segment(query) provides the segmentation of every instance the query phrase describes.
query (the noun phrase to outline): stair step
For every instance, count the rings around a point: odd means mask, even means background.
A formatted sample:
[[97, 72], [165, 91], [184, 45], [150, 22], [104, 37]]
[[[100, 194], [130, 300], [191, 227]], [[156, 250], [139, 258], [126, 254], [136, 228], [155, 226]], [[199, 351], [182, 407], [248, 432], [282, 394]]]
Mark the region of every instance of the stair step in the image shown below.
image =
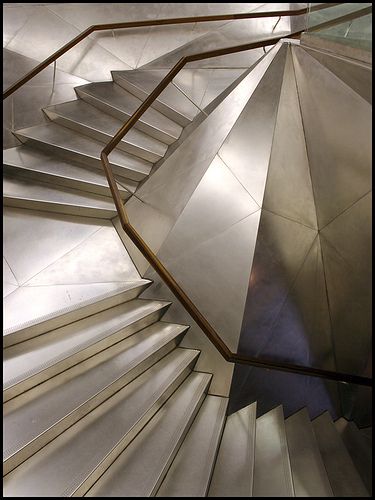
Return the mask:
[[251, 497], [253, 489], [254, 454], [255, 448], [256, 403], [256, 402], [226, 417], [227, 418], [208, 495], [210, 497]]
[[[183, 127], [187, 126], [195, 117], [200, 111], [186, 96], [171, 83], [166, 88], [151, 106]], [[143, 70], [121, 71], [111, 71], [114, 82], [141, 100], [144, 101], [166, 75], [169, 71], [165, 69], [163, 70]]]
[[[125, 123], [143, 102], [120, 86], [113, 82], [96, 82], [94, 83], [86, 84], [75, 88], [77, 95], [82, 99]], [[144, 132], [168, 145], [173, 143], [180, 135], [182, 131], [182, 127], [154, 109], [149, 108], [136, 123], [135, 128]]]
[[[54, 310], [45, 315], [34, 318], [24, 323], [4, 329], [3, 344], [5, 348], [14, 345], [42, 334], [86, 317], [135, 298], [150, 285], [151, 281], [141, 279], [136, 281], [131, 281], [119, 284], [115, 288], [100, 295], [96, 295], [86, 300], [79, 300], [66, 307]], [[16, 301], [13, 305], [13, 309], [17, 309], [20, 304]], [[10, 312], [9, 317], [14, 317]], [[11, 307], [8, 303], [7, 308]]]
[[[103, 173], [103, 167], [100, 158], [100, 154], [103, 149], [103, 143], [75, 132], [74, 133], [66, 127], [51, 122], [45, 124], [18, 130], [14, 133], [21, 141], [54, 153], [59, 155], [69, 160], [80, 162], [84, 164], [98, 169]], [[135, 181], [139, 181], [145, 178], [150, 172], [152, 164], [122, 151], [115, 150], [109, 156], [109, 161], [114, 173], [131, 180]]]
[[4, 426], [6, 434], [4, 452], [5, 467], [8, 472], [40, 449], [58, 435], [140, 374], [176, 347], [187, 327], [159, 322], [151, 325], [77, 365], [13, 400], [9, 401], [5, 406]]
[[[25, 145], [12, 148], [3, 151], [3, 168], [5, 173], [25, 177], [34, 181], [50, 182], [55, 186], [61, 186], [110, 197], [111, 193], [104, 173], [95, 168], [86, 167], [65, 161], [56, 156], [50, 155], [40, 150]], [[128, 180], [124, 178], [119, 178], [123, 187], [118, 184], [120, 195], [124, 200], [129, 196], [129, 192], [134, 192], [138, 183], [134, 181]]]
[[365, 485], [368, 492], [372, 495], [372, 448], [362, 434], [356, 425], [352, 422], [347, 421], [345, 418], [340, 418], [335, 422], [335, 426], [341, 437], [350, 455], [353, 462]]
[[328, 412], [324, 413], [312, 421], [313, 428], [324, 464], [330, 481], [334, 496], [343, 497], [359, 497], [361, 496], [368, 497], [369, 495], [357, 471], [341, 437], [336, 429]]
[[121, 497], [144, 496], [154, 496], [177, 452], [205, 396], [211, 378], [209, 374], [194, 372], [188, 378], [179, 388], [141, 432], [112, 465], [85, 496], [117, 496]]
[[207, 493], [224, 424], [228, 399], [216, 396], [207, 396], [200, 409], [165, 478], [158, 491], [156, 496], [161, 497], [204, 497]]
[[3, 397], [6, 401], [93, 355], [160, 319], [170, 303], [166, 302], [138, 299], [127, 302], [75, 322], [5, 350], [3, 368], [4, 373], [3, 382]]
[[[86, 491], [103, 473], [153, 416], [191, 371], [198, 355], [197, 351], [178, 348], [165, 356], [150, 368], [120, 390], [121, 386], [116, 387], [118, 392], [104, 402], [7, 475], [3, 482], [3, 496], [83, 496]], [[89, 383], [97, 384], [102, 377], [100, 366], [94, 371]], [[120, 353], [114, 358], [111, 369], [120, 373]], [[48, 405], [44, 407], [47, 414], [54, 410], [53, 406]], [[61, 402], [67, 402], [64, 397]], [[65, 385], [58, 389], [64, 389]]]
[[333, 494], [328, 477], [319, 449], [307, 410], [305, 408], [286, 419], [285, 424], [295, 494], [298, 497], [332, 497]]
[[291, 497], [295, 496], [294, 493], [293, 484], [285, 427], [283, 412], [282, 406], [278, 406], [256, 420], [255, 459], [254, 468], [253, 491], [253, 496], [257, 497], [268, 496], [280, 497], [279, 496]]
[[[77, 131], [92, 138], [107, 144], [123, 125], [122, 121], [102, 111], [81, 99], [51, 106], [44, 109], [48, 117], [56, 123]], [[167, 150], [167, 146], [163, 143], [138, 130], [133, 128], [126, 135], [117, 146], [117, 148], [128, 153], [139, 157], [151, 162], [156, 162], [162, 158]]]
[[62, 187], [56, 187], [49, 183], [33, 181], [23, 178], [15, 177], [8, 174], [3, 177], [3, 205], [8, 206], [36, 210], [40, 210], [65, 214], [106, 219], [113, 219], [117, 214], [116, 207], [111, 199], [100, 195], [82, 192], [74, 189]]

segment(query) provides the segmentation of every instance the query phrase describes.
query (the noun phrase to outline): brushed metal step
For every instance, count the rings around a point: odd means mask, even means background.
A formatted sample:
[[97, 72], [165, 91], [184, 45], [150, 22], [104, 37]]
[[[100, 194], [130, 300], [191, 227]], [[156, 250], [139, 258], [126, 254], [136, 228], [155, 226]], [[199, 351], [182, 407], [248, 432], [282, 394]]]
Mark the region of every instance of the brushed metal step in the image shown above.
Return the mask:
[[6, 174], [3, 178], [3, 204], [6, 206], [45, 211], [105, 219], [113, 219], [117, 214], [116, 207], [110, 198], [91, 193], [86, 193], [69, 188], [53, 186], [52, 184], [34, 181]]
[[209, 374], [194, 372], [186, 380], [134, 440], [103, 475], [85, 496], [117, 496], [122, 497], [145, 496], [154, 496], [177, 452], [205, 396], [211, 378]]
[[207, 493], [225, 421], [228, 398], [208, 395], [202, 405], [190, 429], [163, 481], [156, 495], [158, 497], [205, 497]]
[[333, 422], [328, 412], [324, 413], [312, 421], [314, 431], [320, 451], [330, 482], [334, 496], [343, 497], [368, 497], [369, 495], [363, 482], [350, 456], [340, 435], [335, 427]]
[[[50, 119], [57, 123], [107, 144], [123, 125], [122, 121], [102, 111], [81, 99], [77, 100], [55, 105], [48, 107], [43, 110]], [[139, 157], [151, 162], [156, 162], [162, 158], [167, 150], [167, 146], [163, 143], [138, 130], [133, 128], [126, 135], [119, 143], [116, 147], [121, 150]]]
[[282, 406], [279, 406], [256, 419], [255, 457], [253, 487], [253, 496], [257, 497], [268, 496], [273, 496], [277, 497], [282, 496], [291, 497], [295, 497], [287, 442], [285, 430], [285, 426]]
[[52, 330], [81, 319], [90, 315], [104, 310], [135, 298], [151, 284], [151, 281], [142, 279], [135, 281], [131, 281], [119, 284], [114, 290], [94, 297], [84, 301], [76, 302], [65, 308], [54, 310], [45, 315], [11, 327], [4, 330], [3, 343], [4, 347], [14, 345]]
[[5, 349], [3, 367], [3, 397], [6, 401], [89, 357], [160, 319], [171, 303], [166, 302], [140, 299], [134, 299], [75, 322], [17, 345]]
[[[15, 147], [3, 151], [3, 169], [5, 173], [9, 173], [37, 181], [47, 182], [51, 183], [55, 186], [61, 186], [110, 197], [111, 194], [105, 174], [97, 169], [65, 161], [55, 155], [51, 155], [35, 148], [29, 147], [25, 145]], [[118, 177], [122, 185], [118, 184], [120, 195], [123, 199], [127, 198], [130, 193], [134, 192], [137, 186], [137, 182]]]
[[308, 413], [306, 407], [286, 419], [285, 425], [295, 493], [296, 497], [332, 497], [333, 494], [328, 477], [319, 449]]
[[253, 478], [255, 443], [256, 407], [256, 402], [228, 416], [226, 422], [208, 494], [209, 497], [251, 497], [253, 488]]
[[348, 421], [343, 417], [335, 421], [335, 426], [340, 435], [351, 457], [353, 462], [365, 485], [368, 492], [372, 495], [372, 447], [371, 447], [354, 422]]
[[[96, 82], [75, 87], [78, 97], [120, 120], [125, 123], [143, 102], [120, 86], [113, 82]], [[154, 109], [149, 108], [136, 123], [135, 128], [144, 132], [168, 145], [173, 143], [181, 135], [182, 127]]]
[[[22, 464], [5, 476], [3, 483], [3, 492], [5, 496], [83, 496], [86, 492], [129, 444], [135, 442], [134, 438], [144, 426], [155, 414], [169, 397], [189, 374], [199, 352], [180, 348], [174, 350], [68, 429]], [[193, 379], [188, 378], [188, 388], [195, 388], [194, 395], [197, 391], [195, 380], [202, 378], [197, 374], [193, 374]], [[189, 403], [194, 404], [194, 398], [190, 397]], [[185, 390], [183, 395], [188, 396]], [[145, 435], [143, 429], [141, 435]]]
[[[166, 88], [151, 106], [183, 127], [187, 126], [195, 117], [200, 111], [188, 98], [171, 83]], [[141, 100], [144, 101], [160, 82], [169, 71], [165, 69], [163, 70], [143, 70], [121, 71], [111, 71], [114, 82]]]
[[[103, 143], [73, 131], [65, 127], [52, 122], [45, 124], [18, 130], [13, 133], [24, 143], [38, 147], [45, 151], [52, 152], [66, 159], [82, 163], [89, 166], [96, 168], [103, 172], [103, 169], [100, 158], [100, 154], [103, 149]], [[151, 163], [122, 151], [115, 150], [109, 156], [109, 161], [114, 173], [131, 180], [136, 181], [143, 180], [150, 172], [152, 165]]]

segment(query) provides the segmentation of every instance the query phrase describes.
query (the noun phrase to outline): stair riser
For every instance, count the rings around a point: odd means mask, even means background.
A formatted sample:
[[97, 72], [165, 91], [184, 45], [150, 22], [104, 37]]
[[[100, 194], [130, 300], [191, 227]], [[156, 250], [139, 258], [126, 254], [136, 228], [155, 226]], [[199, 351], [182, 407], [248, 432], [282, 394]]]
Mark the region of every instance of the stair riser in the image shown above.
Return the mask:
[[[3, 164], [3, 172], [11, 175], [34, 180], [51, 183], [57, 186], [65, 187], [79, 190], [88, 193], [97, 194], [111, 198], [111, 193], [109, 187], [85, 182], [78, 179], [70, 178], [65, 178], [60, 176], [49, 174], [43, 171], [31, 170], [19, 165]], [[120, 190], [120, 195], [123, 200], [129, 199], [130, 194]]]
[[28, 209], [33, 210], [44, 211], [62, 214], [90, 217], [109, 220], [113, 218], [117, 215], [117, 210], [112, 210], [100, 209], [92, 207], [88, 207], [75, 205], [65, 204], [57, 202], [37, 200], [35, 199], [15, 198], [4, 194], [3, 201], [4, 206]]
[[[147, 412], [136, 425], [117, 445], [81, 485], [77, 489], [71, 496], [84, 496], [93, 485], [116, 459], [125, 449], [142, 429], [151, 419], [164, 404], [167, 400], [183, 382], [191, 372], [195, 364], [195, 360], [175, 378], [161, 397], [157, 401]], [[202, 402], [204, 398], [202, 395]]]
[[53, 317], [39, 318], [38, 323], [32, 324], [20, 325], [17, 330], [9, 329], [4, 332], [3, 343], [4, 347], [8, 347], [14, 345], [52, 330], [63, 326], [88, 316], [99, 312], [137, 297], [148, 285], [145, 284], [140, 286], [109, 297], [104, 295], [102, 299], [97, 297], [87, 303], [82, 303], [81, 307], [72, 309], [67, 308], [62, 311], [56, 312]]
[[[76, 151], [66, 149], [60, 146], [48, 144], [37, 140], [25, 137], [16, 133], [15, 134], [22, 142], [46, 152], [53, 154], [57, 154], [59, 157], [69, 161], [73, 161], [80, 164], [98, 169], [103, 173], [103, 167], [100, 159], [80, 153]], [[136, 188], [136, 183], [144, 179], [147, 175], [114, 164], [110, 162], [111, 167], [114, 173], [134, 182]]]
[[[81, 90], [76, 88], [75, 90], [79, 98], [83, 99], [88, 103], [107, 113], [116, 118], [120, 120], [124, 123], [130, 119], [131, 115], [130, 115], [86, 93]], [[163, 142], [169, 145], [173, 143], [177, 139], [162, 131], [146, 123], [142, 119], [137, 121], [133, 127], [149, 135], [154, 138]]]
[[125, 339], [140, 330], [160, 320], [167, 307], [167, 306], [138, 320], [124, 328], [120, 329], [109, 336], [83, 349], [71, 356], [58, 362], [53, 365], [34, 375], [10, 387], [3, 391], [3, 402], [8, 401], [13, 398], [37, 385], [92, 356]]
[[[68, 415], [28, 444], [8, 458], [4, 463], [4, 475], [8, 473], [23, 462], [30, 457], [76, 422], [93, 410], [140, 375], [154, 364], [176, 348], [184, 333], [181, 334], [169, 342], [162, 347], [125, 374]], [[98, 362], [103, 361], [106, 357], [106, 352], [99, 354]], [[165, 399], [161, 398], [155, 411], [147, 420], [159, 409]], [[190, 371], [190, 367], [185, 369], [183, 379], [187, 376]], [[111, 463], [125, 447], [130, 442], [131, 438], [114, 458]], [[173, 386], [172, 393], [177, 387], [182, 381]], [[144, 425], [137, 427], [137, 434]], [[64, 377], [65, 373], [59, 376]], [[74, 372], [76, 367], [73, 367]], [[89, 487], [93, 484], [92, 482]]]
[[[103, 132], [96, 130], [81, 123], [72, 120], [48, 110], [44, 110], [50, 119], [56, 123], [76, 131], [84, 135], [104, 143], [103, 146], [109, 142], [113, 137]], [[151, 162], [156, 162], [160, 160], [161, 156], [138, 146], [122, 140], [116, 147], [121, 150]]]
[[[190, 122], [189, 119], [184, 116], [161, 101], [157, 99], [152, 105], [152, 107], [169, 118], [177, 123], [183, 127], [187, 126]], [[117, 84], [138, 98], [143, 101], [148, 97], [148, 93], [132, 83], [123, 78], [113, 75], [113, 78], [116, 84]]]

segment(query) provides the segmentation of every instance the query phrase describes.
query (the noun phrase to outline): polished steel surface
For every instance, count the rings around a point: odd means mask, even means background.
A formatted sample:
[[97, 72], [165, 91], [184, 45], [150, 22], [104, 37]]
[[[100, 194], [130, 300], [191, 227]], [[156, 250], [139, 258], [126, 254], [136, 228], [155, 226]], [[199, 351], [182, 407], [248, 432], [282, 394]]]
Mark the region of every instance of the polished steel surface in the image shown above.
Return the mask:
[[[63, 186], [106, 196], [110, 196], [110, 192], [106, 178], [103, 172], [69, 162], [63, 160], [55, 156], [34, 148], [25, 145], [8, 149], [3, 151], [3, 166], [4, 172], [10, 172], [10, 173], [38, 181], [50, 182], [56, 186]], [[129, 190], [134, 191], [136, 183], [129, 180], [125, 185], [127, 189], [119, 185], [119, 190], [122, 197], [125, 198], [129, 196]]]
[[158, 497], [206, 497], [214, 465], [216, 456], [225, 422], [225, 415], [228, 399], [214, 396], [207, 396], [200, 409], [172, 464], [167, 473], [156, 495]]
[[291, 497], [295, 496], [287, 442], [285, 431], [285, 427], [282, 407], [279, 406], [256, 420], [255, 457], [253, 487], [253, 497], [260, 497], [265, 496], [274, 497]]
[[[4, 482], [4, 494], [13, 496], [31, 494], [40, 496], [73, 495], [82, 496], [88, 489], [129, 443], [188, 374], [196, 352], [181, 350], [175, 350], [112, 397], [74, 425], [7, 476]], [[209, 375], [193, 374], [188, 383], [191, 395], [184, 403], [193, 405], [194, 398], [205, 380], [209, 380]], [[183, 390], [177, 392], [185, 396], [187, 392]]]
[[86, 496], [119, 496], [123, 497], [138, 496], [154, 496], [175, 456], [191, 424], [203, 401], [211, 376], [203, 373], [193, 372], [120, 456], [117, 460], [103, 475]]
[[[75, 89], [79, 97], [118, 119], [123, 123], [135, 112], [137, 108], [141, 105], [142, 101], [115, 83], [111, 82], [99, 82], [76, 87]], [[180, 136], [182, 130], [181, 126], [171, 120], [161, 113], [154, 109], [148, 109], [141, 119], [136, 123], [136, 128], [165, 143], [170, 144]]]
[[295, 496], [300, 497], [332, 497], [333, 494], [328, 477], [319, 449], [309, 417], [308, 411], [305, 408], [286, 419], [285, 426], [291, 467]]
[[349, 453], [370, 495], [372, 495], [372, 442], [369, 443], [358, 428], [353, 421], [349, 422], [343, 417], [335, 421], [335, 426], [340, 434]]
[[[92, 167], [101, 168], [100, 157], [100, 152], [103, 146], [101, 142], [77, 133], [72, 134], [70, 130], [65, 127], [52, 123], [32, 127], [25, 129], [17, 130], [16, 135], [23, 141], [40, 148], [44, 151], [51, 152], [61, 156], [65, 159], [81, 162]], [[111, 164], [115, 173], [123, 177], [136, 181], [142, 180], [151, 170], [151, 163], [122, 151], [116, 150], [111, 155]]]
[[368, 497], [369, 494], [361, 478], [358, 473], [348, 452], [339, 434], [336, 429], [328, 412], [326, 412], [312, 422], [313, 427], [323, 461], [327, 472], [334, 496], [341, 497]]
[[[112, 116], [102, 112], [98, 109], [82, 100], [76, 100], [53, 106], [44, 109], [44, 111], [50, 119], [60, 124], [77, 131], [83, 134], [103, 142], [108, 141], [121, 126], [122, 122]], [[118, 144], [118, 148], [122, 150], [151, 162], [156, 162], [166, 153], [167, 146], [159, 141], [135, 129], [134, 129]]]
[[253, 489], [253, 476], [255, 444], [256, 403], [254, 403], [228, 416], [225, 425], [208, 494], [209, 497], [251, 497]]
[[113, 218], [116, 214], [115, 206], [109, 198], [96, 194], [86, 193], [66, 187], [54, 187], [53, 184], [33, 181], [32, 183], [27, 179], [19, 178], [6, 174], [3, 178], [3, 205], [7, 206], [61, 213], [90, 217], [109, 219]]
[[[17, 345], [7, 349], [4, 354], [4, 376], [3, 389], [6, 400], [16, 395], [64, 370], [134, 333], [140, 321], [146, 319], [148, 321], [162, 315], [168, 307], [169, 303], [134, 299], [129, 302], [101, 312], [80, 320], [31, 340]], [[143, 326], [146, 321], [142, 321]]]

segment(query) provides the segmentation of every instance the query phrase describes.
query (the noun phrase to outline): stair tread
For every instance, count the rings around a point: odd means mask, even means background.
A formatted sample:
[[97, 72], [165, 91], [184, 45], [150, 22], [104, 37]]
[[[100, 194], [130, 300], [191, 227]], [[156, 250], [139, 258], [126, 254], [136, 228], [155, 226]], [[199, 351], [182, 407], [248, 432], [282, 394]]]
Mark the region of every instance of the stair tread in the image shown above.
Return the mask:
[[142, 496], [153, 496], [161, 482], [168, 468], [174, 457], [191, 421], [199, 407], [201, 401], [208, 386], [211, 376], [204, 373], [193, 372], [172, 396], [141, 432], [97, 482], [86, 496], [117, 496], [121, 497]]
[[[125, 119], [133, 114], [138, 108], [141, 105], [142, 101], [128, 92], [120, 86], [113, 82], [96, 82], [76, 87], [78, 94], [81, 98], [83, 93], [90, 96], [115, 109], [124, 116]], [[140, 122], [163, 132], [175, 140], [179, 137], [182, 131], [182, 127], [154, 109], [150, 108], [140, 117]]]
[[[21, 287], [12, 294], [5, 298], [5, 306], [9, 312], [4, 317], [4, 337], [20, 332], [22, 333], [25, 329], [48, 322], [53, 319], [61, 319], [62, 315], [77, 311], [83, 314], [79, 319], [86, 316], [85, 308], [90, 305], [94, 305], [96, 309], [95, 312], [103, 310], [99, 308], [99, 301], [104, 301], [108, 299], [115, 298], [124, 303], [124, 294], [139, 294], [141, 290], [151, 283], [149, 280], [140, 279], [136, 281], [130, 281], [119, 283], [106, 283], [83, 285], [76, 285], [77, 293], [74, 295], [72, 287], [69, 287], [69, 295], [67, 298], [66, 286], [62, 285], [58, 285], [45, 287], [38, 287], [38, 294], [35, 293], [35, 287]], [[55, 289], [57, 293], [61, 291], [56, 297], [55, 305], [51, 309], [51, 303], [47, 299]], [[16, 313], [21, 310], [31, 314], [22, 314], [20, 323], [14, 324], [14, 318], [21, 318]], [[61, 326], [68, 323], [62, 322], [57, 326]], [[61, 296], [61, 300], [57, 299]]]
[[[198, 351], [183, 349], [176, 349], [99, 406], [6, 476], [3, 484], [5, 496], [71, 496], [80, 486], [100, 465], [116, 446], [123, 444], [124, 439], [134, 431], [134, 427], [154, 408], [153, 414], [163, 402], [163, 394], [193, 361]], [[92, 382], [101, 377], [97, 373]]]
[[216, 454], [219, 444], [225, 420], [226, 410], [228, 399], [216, 396], [208, 395], [202, 405], [162, 484], [156, 496], [167, 497], [202, 497], [206, 495], [214, 465]]
[[[4, 165], [17, 167], [32, 174], [38, 173], [45, 174], [54, 178], [69, 179], [104, 188], [109, 192], [108, 183], [105, 174], [97, 169], [82, 166], [71, 162], [65, 161], [57, 156], [54, 156], [40, 150], [24, 145], [12, 148], [3, 151], [3, 163]], [[134, 182], [120, 179], [125, 188], [118, 184], [119, 192], [124, 196], [130, 191], [134, 191], [136, 185]]]
[[53, 184], [34, 181], [30, 182], [29, 180], [6, 175], [3, 179], [3, 198], [14, 198], [26, 200], [36, 200], [51, 204], [59, 204], [72, 205], [82, 207], [90, 207], [99, 210], [106, 210], [111, 212], [114, 217], [117, 213], [116, 208], [112, 200], [108, 197], [92, 193], [88, 193], [75, 189], [58, 186], [54, 186]]
[[148, 315], [165, 307], [168, 302], [139, 299], [134, 299], [130, 301], [105, 310], [67, 325], [17, 346], [5, 350], [3, 368], [4, 372], [3, 389], [11, 387], [67, 358], [77, 354], [84, 349], [95, 344]]
[[340, 418], [335, 422], [335, 426], [339, 433], [350, 455], [352, 460], [366, 487], [371, 496], [372, 493], [372, 449], [371, 445], [368, 441], [362, 434], [356, 425], [352, 421], [348, 421], [344, 418]]
[[4, 427], [6, 436], [4, 440], [3, 459], [8, 458], [41, 435], [89, 401], [163, 346], [182, 333], [186, 328], [179, 325], [158, 322], [150, 325], [103, 352], [96, 360], [87, 360], [76, 366], [67, 373], [58, 375], [54, 381], [45, 385], [45, 391], [35, 391], [18, 402], [8, 404], [4, 416]]
[[[165, 76], [168, 72], [168, 69], [160, 70], [143, 70], [124, 71], [112, 71], [112, 75], [116, 83], [126, 88], [125, 86], [127, 82], [136, 87], [141, 93], [150, 94]], [[165, 106], [178, 113], [184, 118], [187, 123], [193, 120], [200, 111], [198, 107], [193, 104], [183, 93], [170, 83], [160, 95], [157, 100]]]
[[334, 425], [332, 419], [327, 411], [312, 421], [314, 431], [319, 447], [322, 458], [325, 465], [334, 495], [339, 497], [354, 496], [352, 497], [363, 496], [369, 496], [367, 491], [340, 436]]
[[208, 495], [210, 497], [252, 497], [255, 442], [256, 406], [256, 402], [228, 416], [224, 430]]
[[258, 418], [256, 423], [255, 457], [253, 487], [253, 496], [283, 496], [294, 497], [294, 493], [292, 476], [287, 441], [286, 439], [285, 426], [282, 406], [279, 406]]
[[[70, 129], [51, 122], [44, 124], [22, 129], [15, 131], [16, 135], [27, 138], [72, 152], [85, 157], [88, 157], [100, 162], [100, 154], [103, 149], [103, 143], [75, 132], [73, 134]], [[142, 178], [150, 173], [152, 164], [144, 160], [119, 150], [115, 150], [110, 154], [109, 159], [111, 165], [115, 165], [124, 169], [123, 177], [129, 177], [125, 171], [133, 171], [139, 175], [137, 177]]]
[[294, 487], [296, 496], [328, 497], [332, 497], [333, 494], [327, 474], [312, 427], [307, 410], [305, 408], [286, 419], [285, 423]]
[[[44, 109], [47, 113], [52, 113], [61, 116], [78, 123], [87, 128], [101, 132], [108, 136], [108, 140], [114, 136], [123, 125], [122, 121], [102, 111], [81, 99], [77, 100], [51, 106]], [[163, 157], [167, 149], [166, 145], [160, 141], [134, 128], [125, 135], [121, 142], [127, 143], [143, 150], [150, 152], [159, 157]]]

